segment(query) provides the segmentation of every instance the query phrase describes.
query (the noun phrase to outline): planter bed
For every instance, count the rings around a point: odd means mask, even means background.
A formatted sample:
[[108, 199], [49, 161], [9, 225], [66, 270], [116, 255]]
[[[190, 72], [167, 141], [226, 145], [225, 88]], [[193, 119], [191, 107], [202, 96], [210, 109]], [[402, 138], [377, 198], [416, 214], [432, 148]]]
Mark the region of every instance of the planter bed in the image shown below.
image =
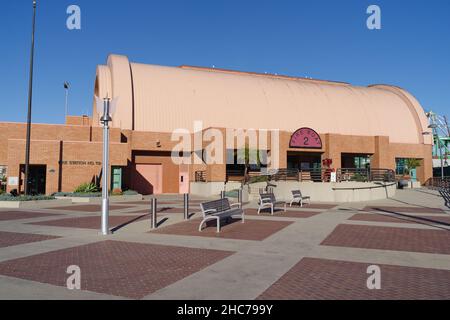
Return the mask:
[[[61, 196], [56, 196], [57, 199], [65, 199], [70, 201], [70, 203], [101, 203], [102, 199], [102, 197], [97, 197], [99, 196], [93, 197], [71, 196], [59, 197]], [[139, 201], [143, 199], [143, 197], [140, 193], [136, 195], [128, 195], [114, 196], [110, 196], [110, 202], [120, 202], [135, 201]]]

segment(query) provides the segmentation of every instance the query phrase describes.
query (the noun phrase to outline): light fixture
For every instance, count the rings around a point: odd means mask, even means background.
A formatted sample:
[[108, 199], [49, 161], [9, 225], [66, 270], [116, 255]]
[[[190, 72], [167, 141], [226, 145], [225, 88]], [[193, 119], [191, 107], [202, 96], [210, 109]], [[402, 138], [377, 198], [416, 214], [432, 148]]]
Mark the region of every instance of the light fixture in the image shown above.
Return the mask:
[[109, 198], [108, 187], [109, 165], [109, 124], [112, 120], [111, 116], [115, 111], [118, 99], [116, 98], [111, 101], [107, 93], [106, 98], [100, 99], [99, 97], [95, 96], [97, 107], [97, 112], [100, 118], [100, 122], [102, 123], [103, 127], [103, 150], [102, 173], [102, 207], [101, 232], [104, 236], [109, 234]]

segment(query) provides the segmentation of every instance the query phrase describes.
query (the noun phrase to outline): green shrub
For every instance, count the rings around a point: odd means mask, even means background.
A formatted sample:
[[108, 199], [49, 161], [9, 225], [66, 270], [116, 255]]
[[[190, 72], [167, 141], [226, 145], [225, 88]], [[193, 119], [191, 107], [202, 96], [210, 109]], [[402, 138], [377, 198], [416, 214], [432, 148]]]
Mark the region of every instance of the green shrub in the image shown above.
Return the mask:
[[82, 184], [75, 189], [74, 193], [95, 193], [99, 192], [99, 188], [93, 183], [86, 183]]
[[367, 180], [366, 176], [363, 175], [358, 173], [355, 173], [353, 177], [351, 177], [351, 181], [362, 182], [366, 182]]
[[15, 197], [8, 194], [2, 194], [4, 195], [0, 195], [0, 201], [36, 201], [51, 200], [55, 200], [55, 197], [53, 196], [38, 195], [36, 196], [19, 196]]
[[75, 197], [86, 198], [97, 197], [101, 197], [102, 195], [102, 193], [101, 192], [89, 193], [73, 193], [61, 192], [57, 192], [59, 193], [54, 193], [53, 196], [58, 197]]
[[259, 176], [255, 176], [251, 177], [250, 178], [248, 182], [248, 184], [251, 184], [263, 182], [268, 182], [269, 180], [269, 176], [263, 175]]

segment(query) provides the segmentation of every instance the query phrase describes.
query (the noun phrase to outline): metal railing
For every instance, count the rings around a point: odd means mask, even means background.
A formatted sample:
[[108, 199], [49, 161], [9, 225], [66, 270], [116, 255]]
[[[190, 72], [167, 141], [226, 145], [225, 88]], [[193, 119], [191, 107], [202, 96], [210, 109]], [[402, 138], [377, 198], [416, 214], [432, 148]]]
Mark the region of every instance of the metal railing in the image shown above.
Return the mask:
[[[237, 181], [244, 184], [249, 183], [275, 181], [294, 181], [305, 182], [309, 181], [316, 182], [330, 182], [333, 170], [322, 168], [303, 170], [281, 168], [276, 170], [271, 170], [260, 172], [250, 172], [246, 177], [242, 170], [227, 170], [227, 181]], [[383, 169], [375, 168], [371, 169], [349, 168], [340, 168], [336, 170], [336, 178], [337, 182], [353, 181], [358, 182], [395, 182], [396, 180], [395, 171], [391, 169]]]
[[395, 171], [391, 169], [382, 169], [374, 168], [370, 169], [366, 168], [339, 168], [337, 171], [337, 181], [340, 182], [348, 181], [363, 182], [395, 182], [396, 180], [395, 175]]
[[450, 187], [450, 177], [444, 177], [443, 179], [440, 177], [435, 177], [427, 180], [424, 184], [424, 186], [434, 190], [443, 189], [449, 189]]

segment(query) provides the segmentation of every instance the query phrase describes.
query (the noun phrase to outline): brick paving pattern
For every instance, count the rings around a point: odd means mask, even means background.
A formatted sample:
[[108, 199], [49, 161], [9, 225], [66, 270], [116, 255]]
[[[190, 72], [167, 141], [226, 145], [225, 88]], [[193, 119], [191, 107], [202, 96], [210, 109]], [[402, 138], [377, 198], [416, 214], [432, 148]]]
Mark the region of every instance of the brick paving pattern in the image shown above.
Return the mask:
[[[304, 211], [293, 211], [289, 210], [285, 212], [283, 211], [285, 210], [278, 210], [274, 211], [274, 215], [272, 216], [270, 211], [266, 210], [262, 211], [261, 211], [259, 216], [281, 217], [296, 218], [309, 218], [314, 216], [320, 214], [320, 212]], [[258, 216], [257, 211], [257, 209], [245, 209], [245, 214], [248, 215], [254, 216]]]
[[0, 231], [0, 248], [3, 248], [18, 245], [37, 242], [54, 239], [60, 238], [61, 237], [55, 236], [45, 235], [31, 234], [4, 232]]
[[368, 206], [363, 209], [363, 211], [382, 211], [408, 213], [445, 213], [442, 209], [438, 208], [415, 207], [402, 207], [382, 206]]
[[231, 255], [233, 252], [225, 251], [200, 249], [113, 241], [105, 241], [92, 244], [65, 249], [0, 263], [0, 274], [7, 276], [65, 287], [68, 275], [66, 271], [68, 266], [73, 265], [79, 266], [81, 270], [81, 289], [112, 295], [138, 299], [165, 287], [207, 267]]
[[[329, 210], [334, 208], [338, 206], [337, 204], [325, 204], [315, 203], [307, 204], [309, 203], [304, 203], [303, 207], [298, 206], [300, 205], [293, 204], [292, 208], [299, 207], [297, 208], [310, 209], [320, 209]], [[289, 204], [288, 205], [289, 207]]]
[[339, 261], [311, 258], [304, 258], [267, 290], [257, 298], [261, 300], [274, 300], [285, 299], [312, 300], [337, 299], [348, 300], [359, 299], [370, 300], [375, 299], [398, 300], [406, 300], [415, 299], [419, 300], [434, 299], [450, 299], [450, 271], [409, 267], [385, 265], [379, 265], [381, 272], [381, 290], [369, 290], [366, 283], [369, 276], [367, 269], [370, 264]]
[[391, 216], [380, 214], [356, 214], [348, 220], [357, 221], [368, 221], [381, 222], [404, 223], [421, 223], [428, 224], [432, 223], [448, 225], [450, 226], [450, 217], [431, 216], [409, 216], [405, 215]]
[[333, 232], [320, 244], [322, 245], [359, 248], [417, 252], [443, 254], [450, 254], [450, 232], [442, 230], [411, 229], [409, 228], [386, 227], [374, 226], [350, 225], [342, 224], [337, 226]]
[[[56, 210], [78, 211], [80, 212], [101, 212], [101, 205], [99, 204], [90, 204], [86, 205], [76, 205], [60, 207], [53, 207], [49, 209]], [[110, 205], [109, 208], [111, 210], [116, 210], [133, 208], [133, 206], [115, 205]]]
[[0, 211], [0, 221], [6, 221], [19, 220], [28, 219], [39, 218], [57, 216], [61, 216], [61, 214], [44, 213], [20, 211]]
[[[158, 208], [158, 215], [161, 215], [175, 213], [183, 213], [185, 209], [181, 208], [174, 208], [168, 207], [166, 208]], [[141, 210], [130, 212], [130, 214], [150, 214], [150, 209], [143, 209]], [[190, 212], [192, 211], [190, 210], [189, 210]]]
[[144, 200], [140, 200], [142, 201], [137, 201], [121, 202], [117, 202], [114, 204], [123, 205], [148, 205], [148, 206], [150, 205], [150, 201]]
[[[100, 229], [101, 225], [101, 216], [90, 216], [88, 217], [80, 217], [63, 219], [32, 223], [28, 223], [34, 225], [48, 226], [65, 227], [70, 228], [93, 229]], [[127, 215], [129, 216], [109, 216], [109, 225], [111, 230], [118, 227], [127, 225], [134, 222], [141, 221], [145, 219], [149, 219], [149, 216], [141, 215], [137, 215], [133, 216]]]
[[198, 229], [201, 219], [194, 219], [188, 221], [168, 226], [151, 232], [152, 233], [179, 235], [191, 236], [212, 237], [232, 239], [261, 241], [283, 229], [293, 222], [279, 221], [245, 220], [245, 223], [241, 223], [241, 220], [233, 220], [230, 224], [221, 223], [221, 233], [216, 232], [216, 221], [209, 221], [204, 228], [202, 232], [199, 232]]

